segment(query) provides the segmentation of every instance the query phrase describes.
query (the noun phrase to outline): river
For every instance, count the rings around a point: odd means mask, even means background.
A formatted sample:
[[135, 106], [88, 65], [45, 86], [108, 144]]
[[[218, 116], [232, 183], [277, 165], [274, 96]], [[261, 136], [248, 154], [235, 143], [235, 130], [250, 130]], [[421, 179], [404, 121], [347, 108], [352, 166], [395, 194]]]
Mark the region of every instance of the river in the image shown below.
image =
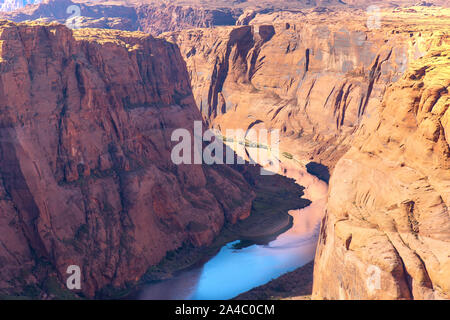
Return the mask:
[[328, 185], [311, 174], [297, 161], [283, 158], [280, 162], [281, 168], [280, 172], [287, 177], [295, 179], [296, 183], [305, 187], [305, 193], [303, 197], [312, 201], [311, 205], [302, 209], [292, 210], [288, 213], [293, 217], [293, 227], [266, 245], [252, 245], [238, 249], [234, 247], [239, 241], [228, 243], [213, 257], [201, 266], [180, 273], [173, 278], [144, 286], [138, 295], [138, 299], [151, 300], [219, 300], [230, 299], [253, 288], [265, 284], [273, 279], [298, 268], [313, 260], [317, 243], [321, 220], [324, 214]]

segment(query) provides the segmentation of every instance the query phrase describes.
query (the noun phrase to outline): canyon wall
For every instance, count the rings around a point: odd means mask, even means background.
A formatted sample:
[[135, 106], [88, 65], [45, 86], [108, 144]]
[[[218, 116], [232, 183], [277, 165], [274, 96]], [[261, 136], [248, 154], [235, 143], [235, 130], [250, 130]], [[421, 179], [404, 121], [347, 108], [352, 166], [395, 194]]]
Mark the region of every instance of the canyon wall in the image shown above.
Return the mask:
[[282, 23], [232, 27], [223, 27], [212, 30], [202, 29], [186, 30], [163, 34], [164, 38], [179, 45], [187, 64], [196, 101], [204, 117], [212, 126], [222, 130], [239, 128], [246, 130], [256, 124], [268, 128], [281, 130], [283, 136], [280, 147], [301, 159], [318, 161], [332, 167], [347, 150], [351, 137], [363, 117], [371, 117], [380, 103], [387, 85], [398, 79], [405, 70], [409, 60], [419, 53], [413, 50], [409, 33], [392, 28], [382, 32], [369, 30], [360, 22], [348, 27], [340, 21], [322, 23], [304, 18], [305, 22], [290, 20]]
[[[117, 29], [131, 31], [141, 31], [157, 35], [164, 32], [195, 28], [212, 28], [216, 26], [231, 25], [248, 25], [254, 18], [258, 19], [272, 13], [274, 17], [292, 14], [300, 18], [312, 12], [323, 13], [331, 13], [343, 10], [359, 10], [354, 16], [361, 16], [369, 5], [376, 3], [381, 6], [388, 7], [394, 7], [398, 4], [405, 5], [412, 5], [417, 1], [391, 1], [382, 5], [377, 1], [355, 1], [349, 3], [338, 0], [299, 0], [295, 1], [285, 0], [238, 0], [234, 1], [216, 0], [201, 1], [195, 0], [172, 0], [168, 1], [158, 0], [129, 0], [125, 1], [117, 0], [100, 1], [78, 0], [29, 0], [25, 1], [11, 0], [0, 0], [0, 18], [18, 22], [41, 19], [46, 22], [56, 21], [62, 23], [67, 23], [69, 19], [75, 18], [77, 22], [76, 28], [96, 28]], [[445, 0], [435, 0], [431, 3], [445, 4]]]
[[389, 87], [379, 110], [379, 116], [366, 119], [358, 131], [350, 149], [337, 164], [331, 178], [327, 214], [322, 226], [315, 264], [313, 298], [325, 299], [450, 299], [450, 218], [448, 209], [450, 202], [450, 94], [450, 39], [447, 33], [438, 37], [435, 33], [429, 53], [413, 63], [401, 80]]
[[0, 0], [0, 11], [3, 11], [7, 12], [16, 10], [22, 8], [27, 5], [32, 4], [37, 4], [41, 2], [41, 0]]
[[141, 5], [136, 8], [139, 24], [139, 29], [152, 34], [159, 34], [163, 32], [194, 28], [210, 28], [215, 26], [230, 25], [234, 25], [240, 14], [240, 10], [229, 8], [212, 9], [201, 7], [179, 6], [180, 5], [154, 6]]
[[206, 8], [202, 6], [190, 6], [165, 3], [156, 3], [152, 4], [140, 3], [132, 5], [118, 3], [114, 4], [104, 3], [87, 3], [68, 0], [50, 0], [39, 4], [10, 12], [0, 13], [0, 17], [6, 19], [17, 22], [40, 19], [47, 22], [56, 21], [64, 24], [72, 17], [76, 17], [76, 28], [96, 28], [117, 29], [131, 31], [137, 30], [156, 35], [166, 31], [171, 31], [189, 28], [201, 27], [205, 28], [223, 25], [234, 25], [242, 12], [240, 9], [228, 8]]
[[[327, 165], [332, 171], [327, 216], [323, 222], [316, 260], [313, 298], [322, 299], [418, 299], [449, 298], [449, 179], [448, 16], [443, 9], [427, 9], [423, 13], [400, 9], [383, 12], [382, 26], [369, 28], [364, 11], [339, 12], [322, 8], [277, 12], [203, 9], [164, 5], [160, 6], [83, 5], [81, 25], [163, 33], [160, 40], [144, 34], [103, 30], [75, 30], [74, 37], [66, 27], [0, 23], [0, 206], [2, 210], [0, 229], [0, 291], [42, 289], [49, 277], [63, 281], [68, 264], [81, 265], [87, 285], [82, 293], [90, 297], [108, 284], [118, 287], [134, 282], [169, 251], [184, 244], [207, 245], [226, 222], [234, 222], [249, 215], [253, 194], [241, 174], [226, 167], [222, 170], [201, 166], [175, 167], [170, 160], [170, 132], [177, 127], [192, 128], [193, 121], [203, 119], [210, 126], [221, 130], [265, 127], [281, 130], [280, 150], [307, 163], [313, 160]], [[70, 1], [59, 1], [60, 6], [44, 4], [2, 16], [18, 20], [43, 18], [65, 22]], [[235, 23], [241, 25], [174, 31], [173, 30]]]
[[[21, 22], [31, 20], [40, 20], [43, 22], [50, 22], [55, 21], [64, 24], [72, 22], [74, 28], [87, 27], [96, 28], [117, 29], [130, 31], [139, 30], [139, 25], [138, 16], [135, 8], [123, 5], [110, 5], [106, 4], [88, 5], [85, 3], [76, 2], [69, 0], [49, 0], [36, 5], [26, 7], [22, 9], [11, 12], [4, 12], [0, 13], [0, 18], [16, 22]], [[68, 20], [73, 17], [77, 20]]]
[[51, 292], [49, 283], [65, 283], [67, 266], [78, 265], [82, 271], [82, 296], [91, 297], [106, 286], [123, 287], [128, 283], [135, 283], [149, 267], [159, 262], [169, 250], [177, 249], [184, 244], [198, 246], [209, 244], [225, 223], [232, 223], [249, 216], [253, 197], [252, 191], [240, 173], [222, 165], [219, 171], [210, 166], [192, 165], [174, 165], [171, 160], [171, 132], [177, 128], [186, 128], [192, 132], [193, 122], [202, 118], [194, 102], [185, 65], [177, 46], [141, 33], [84, 29], [75, 33], [64, 26], [56, 24], [46, 25], [17, 24], [1, 21], [0, 27], [0, 294], [10, 293], [42, 298], [41, 291]]

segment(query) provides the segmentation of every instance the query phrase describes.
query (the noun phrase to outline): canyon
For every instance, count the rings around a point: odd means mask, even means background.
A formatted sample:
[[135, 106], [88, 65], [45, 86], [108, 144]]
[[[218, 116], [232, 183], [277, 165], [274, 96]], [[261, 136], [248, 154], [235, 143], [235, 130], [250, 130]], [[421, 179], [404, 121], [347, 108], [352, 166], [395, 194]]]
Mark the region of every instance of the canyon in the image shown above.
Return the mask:
[[[280, 0], [275, 2], [271, 0], [236, 0], [232, 1], [216, 0], [203, 1], [199, 0], [104, 0], [100, 1], [78, 0], [54, 0], [32, 1], [5, 0], [3, 5], [4, 9], [0, 9], [0, 18], [18, 22], [33, 20], [39, 20], [43, 22], [56, 22], [67, 24], [72, 28], [94, 28], [117, 29], [131, 31], [142, 31], [156, 36], [164, 32], [182, 30], [192, 28], [213, 28], [217, 26], [234, 25], [248, 25], [252, 20], [271, 13], [275, 15], [287, 15], [292, 14], [301, 19], [312, 12], [321, 13], [330, 13], [350, 10], [355, 12], [359, 15], [363, 14], [368, 6], [373, 5], [390, 8], [401, 5], [412, 5], [420, 2], [413, 0], [393, 0], [387, 4], [383, 1], [363, 1], [359, 0], [346, 2], [338, 0]], [[430, 0], [422, 3], [427, 6], [442, 6], [446, 4], [446, 0]]]
[[0, 244], [0, 288], [6, 292], [35, 292], [44, 286], [53, 286], [65, 273], [69, 265], [81, 265], [84, 278], [82, 292], [87, 298], [108, 285], [120, 287], [141, 277], [149, 267], [163, 258], [168, 251], [176, 249], [186, 243], [198, 246], [209, 244], [226, 223], [234, 223], [249, 216], [254, 194], [249, 184], [239, 172], [227, 167], [216, 169], [208, 165], [175, 166], [170, 159], [171, 148], [170, 135], [174, 128], [192, 129], [194, 120], [202, 120], [193, 98], [184, 62], [176, 46], [145, 34], [83, 29], [75, 33], [61, 24], [36, 25], [1, 22], [0, 29], [1, 56], [0, 65], [0, 205], [1, 209]]
[[[329, 168], [331, 175], [322, 179], [330, 183], [314, 263], [311, 292], [293, 290], [316, 299], [450, 299], [450, 218], [448, 210], [450, 198], [450, 95], [450, 11], [441, 0], [418, 3], [414, 1], [370, 2], [379, 6], [381, 21], [366, 12], [367, 2], [353, 1], [282, 2], [275, 7], [272, 2], [239, 1], [233, 5], [218, 0], [204, 5], [189, 0], [163, 4], [159, 1], [110, 1], [97, 3], [50, 0], [9, 13], [2, 13], [0, 17], [13, 21], [38, 20], [24, 23], [0, 22], [1, 129], [0, 204], [2, 208], [0, 242], [0, 288], [10, 293], [13, 288], [42, 288], [49, 279], [60, 279], [68, 264], [83, 264], [88, 284], [81, 294], [90, 298], [106, 287], [122, 287], [127, 283], [136, 283], [150, 267], [159, 263], [167, 253], [186, 244], [201, 248], [211, 244], [226, 224], [235, 224], [249, 217], [256, 196], [255, 181], [247, 167], [176, 166], [170, 162], [170, 131], [176, 128], [192, 128], [195, 119], [223, 133], [228, 129], [280, 129], [280, 150], [283, 158], [295, 159], [312, 173], [311, 165]], [[66, 29], [67, 6], [80, 5], [79, 31]], [[281, 281], [289, 282], [289, 273]], [[254, 298], [254, 292], [242, 295]]]
[[[280, 129], [284, 138], [280, 140], [280, 149], [287, 150], [298, 158], [324, 163], [331, 168], [350, 146], [354, 133], [364, 118], [374, 116], [388, 86], [399, 79], [406, 70], [410, 61], [419, 58], [427, 52], [434, 30], [444, 27], [441, 37], [445, 38], [445, 20], [438, 20], [435, 25], [423, 27], [420, 21], [409, 20], [403, 25], [389, 24], [381, 30], [369, 30], [364, 19], [355, 20], [351, 26], [344, 23], [346, 15], [335, 15], [323, 23], [323, 14], [313, 13], [307, 16], [289, 13], [285, 16], [268, 14], [255, 18], [250, 26], [224, 27], [213, 29], [196, 29], [165, 33], [161, 36], [178, 45], [186, 61], [197, 105], [210, 126], [221, 130], [242, 128], [246, 130], [254, 125]], [[268, 20], [276, 23], [266, 24]]]
[[[450, 191], [449, 109], [450, 99], [448, 92], [450, 81], [449, 37], [434, 39], [436, 46], [432, 45], [427, 55], [412, 63], [403, 77], [387, 89], [377, 117], [366, 119], [361, 125], [349, 150], [337, 163], [331, 179], [326, 218], [323, 222], [316, 259], [313, 295], [318, 298], [333, 299], [449, 299], [450, 271], [449, 253], [450, 223], [448, 210]], [[378, 273], [377, 283], [371, 283], [371, 273]]]
[[[364, 22], [339, 25], [340, 17], [326, 25], [314, 23], [314, 16], [301, 23], [295, 22], [295, 15], [274, 18], [272, 14], [254, 19], [251, 26], [222, 28], [214, 30], [197, 29], [163, 34], [166, 39], [179, 45], [186, 60], [197, 103], [205, 119], [221, 130], [241, 128], [245, 130], [255, 126], [280, 129], [284, 135], [280, 142], [280, 148], [299, 158], [322, 163], [333, 169], [326, 216], [323, 224], [315, 264], [313, 299], [448, 299], [450, 236], [448, 207], [450, 190], [448, 128], [449, 105], [448, 90], [450, 76], [448, 25], [425, 25], [416, 20], [407, 20], [404, 25], [390, 23], [380, 31], [364, 29]], [[380, 282], [378, 290], [370, 287], [371, 272], [379, 269]], [[277, 24], [265, 24], [275, 20]]]

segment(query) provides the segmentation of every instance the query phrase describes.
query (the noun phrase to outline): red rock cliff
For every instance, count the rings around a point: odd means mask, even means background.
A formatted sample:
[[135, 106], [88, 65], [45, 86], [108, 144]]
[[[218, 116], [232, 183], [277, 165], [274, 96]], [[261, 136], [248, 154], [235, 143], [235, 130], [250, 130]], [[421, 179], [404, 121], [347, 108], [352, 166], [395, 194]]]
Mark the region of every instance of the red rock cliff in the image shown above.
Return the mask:
[[314, 159], [332, 167], [347, 149], [351, 137], [363, 117], [372, 115], [379, 104], [387, 85], [399, 78], [406, 68], [409, 60], [409, 36], [390, 29], [387, 38], [385, 32], [368, 30], [360, 20], [353, 25], [347, 25], [339, 18], [325, 23], [313, 14], [311, 18], [300, 16], [304, 21], [299, 21], [288, 18], [282, 23], [208, 29], [195, 29], [163, 34], [166, 39], [179, 45], [187, 64], [196, 101], [203, 115], [214, 127], [246, 129], [256, 122], [262, 123], [268, 128], [278, 128], [282, 131], [281, 148], [295, 154], [301, 159]]
[[0, 27], [0, 291], [8, 293], [32, 286], [40, 287], [44, 278], [56, 277], [65, 283], [67, 265], [79, 265], [82, 270], [82, 292], [88, 297], [107, 285], [121, 287], [127, 282], [134, 282], [152, 265], [156, 264], [167, 252], [189, 242], [196, 246], [208, 244], [227, 221], [233, 222], [249, 215], [253, 192], [239, 173], [227, 168], [217, 172], [210, 167], [194, 166], [175, 166], [170, 159], [171, 146], [170, 135], [175, 128], [192, 129], [194, 120], [202, 119], [193, 98], [185, 65], [177, 46], [144, 34], [86, 29], [75, 33], [61, 25], [37, 25], [17, 24], [1, 21]]
[[379, 108], [379, 116], [366, 120], [359, 129], [352, 147], [337, 164], [331, 178], [327, 212], [327, 218], [323, 221], [315, 264], [313, 297], [321, 299], [450, 299], [450, 217], [448, 209], [450, 204], [450, 94], [450, 44], [448, 36], [437, 37], [428, 55], [414, 62], [401, 80], [388, 88], [382, 104]]
[[[323, 223], [314, 276], [314, 297], [328, 299], [420, 299], [449, 298], [449, 190], [448, 78], [448, 11], [433, 11], [435, 18], [427, 18], [428, 11], [412, 16], [400, 11], [385, 12], [382, 29], [368, 29], [363, 21], [355, 19], [348, 23], [344, 15], [298, 15], [299, 21], [293, 19], [295, 15], [258, 15], [249, 26], [217, 28], [213, 30], [187, 30], [164, 34], [165, 38], [179, 45], [186, 60], [197, 104], [213, 127], [247, 129], [256, 123], [282, 130], [281, 148], [294, 154], [300, 159], [321, 161], [332, 169], [327, 219]], [[376, 275], [379, 269], [381, 289], [372, 290]], [[411, 68], [403, 79], [393, 86], [412, 64]], [[422, 58], [428, 50], [430, 56]]]

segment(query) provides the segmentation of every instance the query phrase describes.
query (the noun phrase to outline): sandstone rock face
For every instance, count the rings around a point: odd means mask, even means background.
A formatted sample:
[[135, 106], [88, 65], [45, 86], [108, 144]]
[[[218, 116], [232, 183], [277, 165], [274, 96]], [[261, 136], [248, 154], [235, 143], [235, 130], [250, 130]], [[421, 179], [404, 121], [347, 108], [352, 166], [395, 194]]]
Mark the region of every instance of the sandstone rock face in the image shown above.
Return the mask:
[[[448, 11], [428, 5], [424, 15], [419, 7], [386, 9], [381, 27], [368, 28], [365, 6], [379, 1], [348, 1], [357, 10], [341, 12], [334, 7], [339, 1], [286, 1], [275, 8], [272, 1], [236, 1], [236, 10], [224, 1], [216, 1], [203, 9], [187, 0], [176, 4], [134, 3], [128, 7], [117, 1], [101, 4], [79, 4], [82, 9], [81, 25], [144, 31], [155, 33], [198, 27], [204, 28], [165, 33], [161, 36], [180, 47], [181, 55], [175, 45], [142, 34], [111, 31], [75, 31], [75, 38], [62, 26], [26, 26], [2, 22], [0, 61], [0, 220], [0, 288], [6, 291], [41, 284], [44, 277], [55, 276], [62, 280], [68, 264], [81, 264], [87, 285], [82, 291], [89, 297], [106, 285], [121, 286], [136, 279], [168, 251], [186, 243], [200, 245], [209, 243], [226, 221], [234, 222], [249, 215], [252, 193], [240, 174], [230, 169], [221, 172], [209, 167], [175, 167], [170, 161], [170, 130], [179, 127], [191, 128], [193, 121], [203, 118], [210, 126], [222, 129], [246, 129], [256, 126], [282, 130], [281, 149], [300, 159], [326, 164], [333, 171], [327, 216], [323, 223], [315, 268], [314, 297], [325, 299], [416, 299], [449, 298], [449, 158], [448, 37]], [[3, 15], [11, 20], [44, 19], [65, 22], [70, 1], [54, 1]], [[236, 22], [239, 26], [209, 27]], [[185, 59], [189, 73], [181, 72]], [[47, 261], [51, 269], [35, 261]], [[390, 1], [402, 4], [412, 1]]]
[[[50, 0], [37, 5], [12, 12], [2, 13], [0, 17], [17, 22], [41, 19], [48, 22], [54, 21], [65, 23], [74, 14], [79, 15], [77, 19], [77, 28], [98, 28], [117, 29], [130, 31], [139, 30], [155, 35], [168, 31], [199, 27], [206, 28], [223, 25], [234, 25], [242, 10], [229, 8], [204, 8], [200, 5], [195, 7], [182, 5], [158, 3], [152, 4], [138, 4], [131, 6], [124, 4], [83, 3], [82, 1], [60, 0]], [[76, 6], [79, 10], [75, 11], [68, 9]]]
[[63, 24], [67, 23], [70, 18], [77, 17], [73, 22], [77, 22], [77, 27], [83, 27], [117, 29], [131, 31], [139, 29], [139, 25], [136, 8], [122, 5], [110, 5], [106, 4], [88, 5], [84, 3], [67, 0], [49, 0], [33, 6], [28, 6], [22, 9], [11, 12], [0, 13], [0, 18], [6, 19], [11, 21], [20, 22], [28, 20], [41, 20], [47, 22], [56, 21]]
[[163, 32], [194, 28], [209, 28], [214, 26], [229, 25], [234, 25], [239, 12], [232, 9], [207, 9], [200, 7], [169, 5], [170, 6], [155, 7], [142, 5], [137, 7], [136, 11], [140, 22], [140, 30], [153, 34], [159, 34]]
[[26, 5], [31, 4], [37, 4], [41, 2], [41, 0], [1, 0], [0, 3], [0, 11], [13, 11], [22, 8]]
[[175, 166], [171, 160], [171, 133], [176, 128], [192, 129], [194, 120], [200, 120], [201, 116], [196, 107], [183, 60], [177, 46], [141, 33], [83, 29], [75, 33], [61, 25], [31, 25], [0, 22], [0, 293], [20, 293], [21, 288], [40, 287], [45, 278], [56, 277], [65, 284], [66, 270], [69, 265], [79, 265], [82, 270], [82, 293], [89, 298], [105, 286], [122, 287], [126, 282], [133, 283], [152, 265], [160, 261], [168, 251], [178, 248], [185, 243], [197, 246], [208, 244], [227, 221], [231, 223], [249, 216], [253, 194], [240, 173], [225, 166], [220, 171], [199, 165]]
[[212, 30], [196, 29], [163, 34], [165, 38], [179, 45], [187, 64], [196, 101], [204, 117], [211, 125], [222, 130], [240, 128], [245, 130], [256, 123], [263, 123], [265, 127], [281, 129], [282, 134], [281, 147], [303, 159], [309, 159], [324, 163], [332, 167], [345, 152], [350, 142], [350, 138], [363, 118], [372, 116], [380, 103], [387, 85], [398, 79], [405, 70], [412, 54], [410, 34], [396, 33], [394, 28], [383, 32], [368, 30], [362, 23], [348, 27], [341, 22], [320, 23], [316, 20], [309, 21], [305, 16], [305, 22], [287, 20], [282, 23], [232, 27], [223, 27]]
[[[276, 15], [295, 14], [311, 8], [316, 12], [323, 13], [333, 12], [333, 9], [340, 10], [348, 8], [365, 8], [371, 4], [375, 3], [380, 6], [394, 6], [398, 3], [402, 5], [416, 3], [412, 0], [402, 1], [390, 1], [386, 4], [378, 1], [354, 1], [348, 4], [338, 0], [238, 0], [234, 1], [218, 0], [201, 1], [197, 0], [129, 0], [125, 1], [117, 0], [102, 0], [93, 2], [88, 0], [29, 0], [25, 1], [11, 0], [0, 0], [4, 12], [0, 12], [0, 17], [17, 22], [41, 19], [47, 22], [56, 21], [64, 24], [73, 14], [79, 15], [77, 27], [88, 28], [99, 28], [116, 29], [132, 31], [136, 30], [158, 35], [163, 32], [195, 28], [208, 28], [225, 25], [248, 25], [253, 19], [272, 13]], [[445, 4], [445, 0], [434, 0], [434, 3]], [[77, 12], [69, 8], [78, 7]], [[24, 4], [32, 4], [36, 4], [24, 7]]]
[[413, 63], [401, 80], [388, 88], [382, 104], [379, 109], [379, 115], [365, 120], [358, 131], [350, 149], [337, 164], [331, 178], [327, 214], [322, 226], [315, 264], [313, 297], [321, 299], [450, 299], [450, 218], [448, 209], [450, 202], [450, 94], [450, 40], [446, 34], [435, 38], [428, 54]]

